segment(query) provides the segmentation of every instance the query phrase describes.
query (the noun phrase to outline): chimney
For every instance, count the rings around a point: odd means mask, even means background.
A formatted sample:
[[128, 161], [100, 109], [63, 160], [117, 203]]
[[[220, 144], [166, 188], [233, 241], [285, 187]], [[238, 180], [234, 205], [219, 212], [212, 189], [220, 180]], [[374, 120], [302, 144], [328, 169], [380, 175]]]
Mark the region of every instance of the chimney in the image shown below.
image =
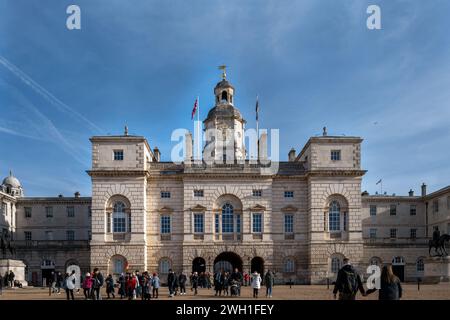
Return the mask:
[[64, 195], [60, 194], [59, 193], [58, 198], [63, 198], [63, 196]]
[[189, 132], [188, 131], [185, 135], [186, 152], [185, 153], [185, 162], [189, 162], [193, 160], [193, 143], [192, 134]]
[[293, 148], [292, 147], [288, 154], [289, 161], [291, 162], [295, 161], [296, 157], [296, 150]]
[[75, 198], [79, 198], [80, 196], [80, 192], [76, 191], [74, 194]]
[[327, 128], [325, 127], [323, 127], [323, 136], [327, 136]]
[[160, 162], [160, 157], [161, 155], [159, 150], [158, 147], [155, 146], [154, 150], [153, 150], [156, 162]]
[[422, 197], [426, 196], [427, 192], [427, 186], [424, 182], [421, 187], [421, 193]]
[[408, 193], [410, 197], [413, 197], [414, 196], [414, 192], [411, 188], [410, 191]]

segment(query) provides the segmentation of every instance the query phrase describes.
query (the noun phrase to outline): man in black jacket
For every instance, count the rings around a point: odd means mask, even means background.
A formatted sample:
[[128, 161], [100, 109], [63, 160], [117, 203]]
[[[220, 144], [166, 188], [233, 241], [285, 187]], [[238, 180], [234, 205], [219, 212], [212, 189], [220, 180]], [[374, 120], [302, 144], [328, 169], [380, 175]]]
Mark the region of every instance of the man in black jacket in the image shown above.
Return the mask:
[[337, 278], [333, 292], [334, 298], [335, 300], [338, 292], [339, 292], [339, 300], [355, 300], [356, 295], [359, 290], [364, 297], [365, 295], [365, 291], [360, 276], [354, 268], [349, 262], [348, 257], [343, 259], [344, 266], [340, 269], [338, 273]]
[[173, 297], [175, 292], [175, 281], [176, 277], [172, 269], [169, 269], [168, 280], [169, 297]]

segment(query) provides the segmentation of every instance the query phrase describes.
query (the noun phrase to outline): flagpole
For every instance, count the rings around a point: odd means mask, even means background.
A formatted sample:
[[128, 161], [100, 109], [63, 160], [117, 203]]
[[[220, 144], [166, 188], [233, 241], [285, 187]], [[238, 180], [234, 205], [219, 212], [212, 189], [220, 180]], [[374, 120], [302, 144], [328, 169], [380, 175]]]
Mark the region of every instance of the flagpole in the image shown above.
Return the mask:
[[256, 119], [256, 124], [257, 142], [257, 161], [259, 161], [259, 114], [258, 116], [259, 108], [259, 98], [257, 94], [257, 98]]
[[198, 133], [197, 140], [197, 155], [199, 162], [200, 160], [200, 122], [199, 117], [200, 109], [199, 96], [197, 96], [197, 110], [198, 108], [197, 117], [198, 124], [197, 133]]

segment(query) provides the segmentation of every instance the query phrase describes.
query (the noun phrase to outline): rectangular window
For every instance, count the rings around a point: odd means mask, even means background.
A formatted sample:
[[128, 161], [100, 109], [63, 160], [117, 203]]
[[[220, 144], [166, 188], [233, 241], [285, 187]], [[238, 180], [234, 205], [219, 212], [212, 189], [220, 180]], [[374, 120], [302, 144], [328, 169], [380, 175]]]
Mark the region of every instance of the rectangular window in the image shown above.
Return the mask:
[[416, 239], [417, 233], [417, 229], [410, 229], [410, 238], [412, 239]]
[[253, 213], [252, 216], [252, 232], [255, 233], [261, 233], [262, 231], [262, 214], [260, 213]]
[[168, 191], [161, 191], [161, 198], [171, 198], [171, 193]]
[[390, 215], [392, 216], [396, 215], [397, 210], [397, 206], [395, 205], [390, 205]]
[[331, 159], [332, 161], [336, 161], [341, 160], [341, 151], [339, 150], [331, 150]]
[[347, 231], [347, 212], [344, 212], [343, 215], [343, 231]]
[[236, 216], [236, 233], [241, 233], [241, 215], [239, 214], [237, 215]]
[[294, 231], [294, 216], [291, 214], [286, 214], [284, 217], [284, 232], [288, 234], [292, 234]]
[[170, 216], [166, 216], [161, 216], [161, 234], [169, 234], [171, 233], [171, 229]]
[[32, 216], [32, 208], [30, 207], [26, 207], [24, 208], [25, 212], [25, 218], [31, 218]]
[[204, 197], [204, 190], [202, 189], [196, 189], [198, 190], [194, 190], [194, 197]]
[[46, 236], [46, 240], [51, 241], [53, 240], [53, 232], [51, 231], [47, 231], [45, 232]]
[[46, 213], [46, 217], [48, 218], [52, 218], [53, 216], [53, 207], [46, 207], [45, 209]]
[[113, 232], [116, 233], [125, 233], [126, 231], [126, 217], [124, 213], [122, 212], [118, 213], [114, 213], [113, 218]]
[[438, 200], [435, 200], [433, 203], [433, 211], [434, 213], [438, 213], [439, 211], [439, 204]]
[[88, 217], [91, 217], [92, 215], [92, 207], [90, 206], [88, 206]]
[[293, 198], [294, 196], [294, 191], [284, 191], [284, 197], [287, 198]]
[[131, 233], [132, 219], [131, 213], [129, 213], [128, 216], [128, 232], [129, 232]]
[[449, 209], [450, 211], [450, 196], [447, 196], [447, 209]]
[[410, 214], [411, 216], [415, 216], [416, 214], [416, 205], [410, 205]]
[[204, 214], [194, 214], [194, 233], [204, 233]]
[[372, 227], [369, 231], [369, 235], [370, 239], [375, 239], [377, 235], [377, 229], [373, 228]]
[[67, 212], [67, 216], [70, 217], [74, 217], [75, 215], [75, 211], [73, 206], [69, 206], [66, 208]]
[[114, 150], [114, 160], [117, 161], [122, 161], [124, 158], [124, 154], [123, 150]]
[[397, 238], [397, 229], [393, 228], [394, 229], [390, 229], [390, 238], [393, 239]]
[[111, 231], [111, 213], [108, 213], [107, 216], [107, 233], [110, 233]]
[[377, 206], [375, 205], [370, 205], [370, 216], [376, 216], [377, 214]]
[[32, 241], [32, 232], [28, 231], [26, 231], [24, 232], [25, 240], [28, 241]]
[[217, 235], [220, 231], [219, 224], [219, 214], [216, 214], [215, 217], [215, 232]]
[[261, 197], [262, 195], [262, 190], [260, 189], [254, 189], [252, 192], [253, 197]]
[[66, 239], [69, 241], [74, 241], [75, 239], [75, 232], [73, 230], [70, 230], [66, 231]]
[[5, 215], [7, 214], [7, 205], [6, 203], [2, 203], [1, 208], [2, 214]]

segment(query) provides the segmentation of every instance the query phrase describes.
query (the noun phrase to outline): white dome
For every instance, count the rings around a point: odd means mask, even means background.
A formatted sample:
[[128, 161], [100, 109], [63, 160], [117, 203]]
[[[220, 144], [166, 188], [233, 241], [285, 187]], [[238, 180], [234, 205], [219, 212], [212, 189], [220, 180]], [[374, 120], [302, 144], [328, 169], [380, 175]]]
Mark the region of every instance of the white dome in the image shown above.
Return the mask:
[[4, 179], [2, 184], [5, 186], [8, 186], [14, 188], [20, 188], [21, 186], [20, 181], [15, 177], [11, 175]]

